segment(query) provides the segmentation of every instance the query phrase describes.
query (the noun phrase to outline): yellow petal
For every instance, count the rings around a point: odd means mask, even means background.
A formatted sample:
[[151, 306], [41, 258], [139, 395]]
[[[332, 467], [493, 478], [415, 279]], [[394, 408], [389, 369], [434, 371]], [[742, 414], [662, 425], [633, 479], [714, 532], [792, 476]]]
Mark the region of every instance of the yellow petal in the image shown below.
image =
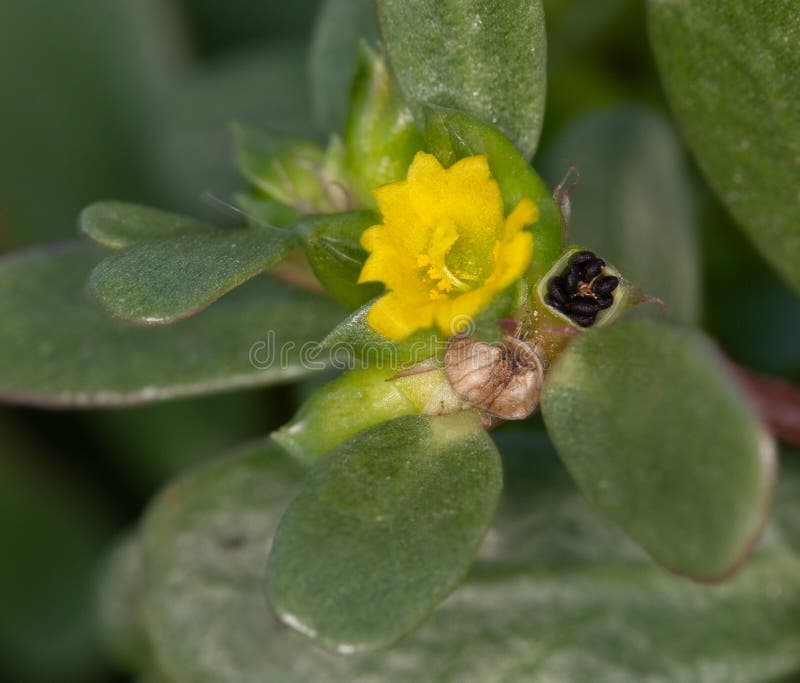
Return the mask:
[[499, 243], [495, 265], [495, 269], [486, 284], [492, 286], [498, 292], [522, 276], [529, 265], [533, 251], [533, 235], [526, 231], [520, 231], [510, 240]]
[[433, 324], [433, 304], [422, 306], [410, 303], [395, 292], [391, 292], [375, 302], [367, 313], [367, 321], [371, 328], [391, 340], [395, 341], [400, 340], [408, 336], [416, 330], [428, 327]]
[[411, 189], [407, 181], [398, 181], [373, 190], [386, 230], [409, 251], [417, 253], [424, 251], [428, 241], [430, 226], [423, 217], [419, 216], [415, 211], [411, 196]]
[[435, 184], [440, 183], [444, 179], [445, 169], [434, 155], [423, 151], [420, 151], [416, 153], [407, 173], [407, 181], [417, 183], [424, 184], [431, 183]]
[[539, 210], [537, 205], [530, 199], [526, 197], [521, 199], [506, 219], [503, 239], [508, 240], [525, 226], [536, 223], [539, 219]]
[[397, 284], [403, 284], [416, 275], [415, 263], [408, 252], [394, 244], [391, 239], [385, 237], [382, 233], [384, 228], [369, 228], [362, 237], [362, 244], [370, 253], [363, 266], [358, 280], [359, 284], [366, 282], [385, 282], [390, 289], [394, 288]]
[[435, 313], [437, 326], [444, 335], [451, 335], [464, 331], [471, 323], [476, 314], [490, 302], [496, 293], [495, 289], [489, 286], [484, 286], [470, 291], [451, 299], [438, 303]]
[[369, 252], [376, 250], [381, 245], [385, 231], [384, 225], [376, 225], [365, 229], [360, 238], [360, 243], [363, 248]]

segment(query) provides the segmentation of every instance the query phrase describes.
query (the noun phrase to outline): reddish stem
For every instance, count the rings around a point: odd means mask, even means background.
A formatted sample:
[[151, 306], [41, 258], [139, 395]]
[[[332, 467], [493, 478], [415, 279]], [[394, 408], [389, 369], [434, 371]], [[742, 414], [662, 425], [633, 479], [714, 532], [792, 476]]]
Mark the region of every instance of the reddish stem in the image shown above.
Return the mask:
[[792, 384], [784, 380], [757, 373], [739, 366], [734, 366], [734, 370], [761, 417], [777, 438], [791, 445], [800, 446], [800, 387]]

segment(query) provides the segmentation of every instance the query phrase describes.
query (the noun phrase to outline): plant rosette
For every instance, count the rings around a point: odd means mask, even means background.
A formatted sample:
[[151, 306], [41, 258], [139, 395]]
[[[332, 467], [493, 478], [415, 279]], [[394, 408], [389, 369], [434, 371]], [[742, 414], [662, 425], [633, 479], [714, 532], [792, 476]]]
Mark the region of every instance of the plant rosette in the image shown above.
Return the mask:
[[[111, 253], [84, 248], [10, 258], [0, 270], [0, 290], [15, 293], [2, 316], [13, 321], [5, 395], [37, 404], [108, 406], [301, 379], [335, 363], [323, 355], [335, 346], [347, 349], [346, 372], [310, 392], [295, 416], [269, 439], [268, 456], [230, 460], [224, 480], [199, 476], [199, 488], [224, 487], [235, 503], [237, 490], [266, 508], [281, 500], [274, 524], [257, 521], [260, 546], [248, 546], [248, 582], [268, 562], [263, 582], [271, 609], [286, 625], [334, 653], [351, 654], [385, 647], [415, 629], [463, 580], [495, 519], [503, 483], [503, 464], [489, 430], [508, 420], [524, 419], [540, 406], [547, 434], [579, 489], [594, 506], [664, 568], [702, 583], [719, 582], [737, 573], [756, 544], [769, 512], [776, 471], [774, 442], [713, 344], [697, 331], [661, 322], [623, 319], [624, 311], [647, 298], [613, 265], [587, 248], [569, 245], [562, 205], [528, 162], [537, 147], [545, 88], [543, 11], [539, 2], [499, 3], [479, 21], [468, 3], [423, 3], [426, 12], [414, 12], [413, 3], [378, 0], [386, 57], [362, 44], [344, 133], [327, 146], [242, 126], [236, 127], [237, 162], [250, 187], [236, 201], [249, 218], [245, 227], [227, 231], [181, 216], [120, 202], [98, 202], [81, 215], [81, 231]], [[144, 526], [146, 565], [161, 555], [181, 500], [169, 490], [154, 505]], [[260, 363], [253, 342], [267, 321], [281, 344], [280, 363]], [[170, 618], [155, 597], [144, 614], [156, 636]], [[280, 485], [262, 486], [274, 461], [293, 488], [291, 500]], [[43, 338], [62, 328], [67, 342], [54, 349], [19, 341]], [[463, 40], [441, 40], [436, 27], [452, 25]], [[82, 295], [87, 270], [90, 290], [103, 310]], [[91, 340], [74, 331], [74, 319], [93, 331]], [[71, 285], [61, 293], [41, 284], [57, 280]], [[153, 568], [169, 574], [174, 558]]]

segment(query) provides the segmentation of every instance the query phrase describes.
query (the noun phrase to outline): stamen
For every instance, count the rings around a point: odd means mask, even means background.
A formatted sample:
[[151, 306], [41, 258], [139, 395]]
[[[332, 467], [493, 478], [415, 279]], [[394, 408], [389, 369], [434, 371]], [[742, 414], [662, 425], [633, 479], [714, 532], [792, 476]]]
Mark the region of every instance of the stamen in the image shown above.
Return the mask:
[[446, 265], [443, 265], [443, 273], [451, 285], [460, 290], [465, 291], [469, 289], [469, 285], [468, 285], [459, 279], [448, 269]]

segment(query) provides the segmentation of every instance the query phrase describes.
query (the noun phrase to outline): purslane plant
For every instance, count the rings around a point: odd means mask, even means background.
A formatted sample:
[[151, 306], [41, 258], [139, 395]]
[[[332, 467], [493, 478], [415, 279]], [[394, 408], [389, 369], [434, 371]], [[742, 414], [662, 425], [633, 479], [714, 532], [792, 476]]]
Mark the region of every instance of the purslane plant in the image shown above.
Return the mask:
[[[220, 230], [196, 220], [119, 202], [100, 202], [83, 211], [80, 229], [112, 254], [77, 246], [52, 262], [35, 254], [5, 264], [5, 278], [25, 270], [42, 279], [63, 272], [64, 288], [80, 289], [80, 272], [92, 266], [88, 288], [105, 311], [84, 311], [82, 298], [67, 299], [102, 339], [119, 340], [119, 356], [97, 354], [98, 375], [8, 374], [4, 393], [35, 404], [121, 405], [164, 397], [293, 379], [344, 357], [347, 371], [313, 391], [294, 418], [271, 437], [268, 445], [202, 471], [162, 493], [143, 522], [142, 540], [120, 551], [120, 567], [143, 562], [156, 587], [142, 608], [148, 640], [139, 662], [156, 660], [169, 678], [191, 680], [185, 654], [163, 653], [164, 632], [188, 623], [169, 610], [179, 543], [213, 542], [265, 591], [269, 605], [243, 605], [252, 595], [204, 596], [232, 620], [255, 619], [263, 636], [269, 608], [282, 623], [336, 654], [362, 653], [389, 645], [416, 628], [463, 579], [491, 529], [501, 497], [504, 467], [489, 431], [540, 408], [551, 441], [584, 496], [659, 564], [699, 583], [720, 583], [741, 569], [767, 520], [776, 477], [775, 444], [723, 357], [699, 331], [657, 320], [624, 317], [647, 297], [614, 265], [588, 247], [569, 241], [569, 192], [550, 190], [530, 165], [542, 119], [545, 49], [541, 6], [536, 2], [378, 1], [384, 47], [361, 46], [347, 125], [326, 147], [239, 125], [235, 130], [238, 163], [250, 187], [235, 200], [249, 222], [243, 229]], [[686, 86], [661, 41], [691, 12], [716, 13], [709, 2], [692, 9], [652, 1], [651, 19], [667, 81], [679, 90]], [[343, 680], [346, 664], [315, 658], [320, 676]], [[271, 330], [273, 353], [253, 363], [253, 344]], [[272, 277], [214, 303], [232, 289], [267, 271]], [[21, 322], [19, 339], [41, 331], [35, 320]], [[107, 317], [160, 329], [134, 330]], [[204, 605], [197, 602], [188, 607], [202, 621]], [[465, 41], [436, 39], [441, 31]]]

